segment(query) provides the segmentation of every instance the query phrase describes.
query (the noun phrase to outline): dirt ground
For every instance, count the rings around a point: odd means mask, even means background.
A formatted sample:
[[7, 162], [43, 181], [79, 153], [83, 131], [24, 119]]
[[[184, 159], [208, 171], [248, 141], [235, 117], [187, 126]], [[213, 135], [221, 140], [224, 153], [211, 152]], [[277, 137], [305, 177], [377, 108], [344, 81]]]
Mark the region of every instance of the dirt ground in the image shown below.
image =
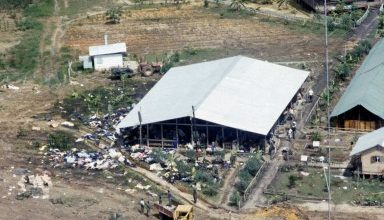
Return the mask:
[[[76, 80], [81, 84], [60, 86], [51, 88], [29, 82], [17, 83], [19, 90], [0, 89], [0, 219], [108, 219], [112, 213], [119, 213], [126, 219], [148, 219], [138, 212], [138, 200], [149, 197], [142, 192], [128, 193], [99, 176], [83, 175], [74, 175], [48, 167], [40, 162], [44, 155], [39, 154], [32, 146], [34, 141], [45, 142], [48, 133], [58, 129], [50, 128], [46, 122], [32, 117], [50, 111], [56, 101], [75, 91], [93, 88], [102, 85], [106, 86], [111, 82], [101, 73], [77, 77]], [[221, 18], [216, 14], [205, 12], [201, 9], [183, 6], [182, 10], [171, 8], [136, 10], [125, 13], [119, 25], [105, 25], [102, 16], [91, 16], [87, 19], [77, 21], [63, 30], [64, 35], [61, 41], [61, 31], [53, 33], [53, 49], [58, 45], [67, 45], [86, 53], [88, 46], [102, 44], [104, 33], [109, 33], [110, 43], [122, 41], [127, 42], [129, 53], [142, 54], [161, 53], [183, 49], [187, 47], [200, 48], [220, 48], [237, 49], [248, 55], [277, 61], [312, 60], [322, 57], [323, 49], [322, 37], [308, 33], [304, 34], [296, 32], [278, 24], [272, 26], [255, 18], [242, 19], [236, 18]], [[325, 219], [325, 209], [316, 210], [317, 205], [310, 206], [286, 207], [247, 213], [230, 213], [225, 210], [206, 207], [196, 209], [196, 219]], [[50, 200], [38, 198], [34, 199], [17, 200], [16, 195], [19, 190], [17, 183], [21, 178], [13, 173], [16, 168], [26, 168], [33, 173], [40, 173], [44, 170], [50, 170], [53, 184], [50, 189]], [[362, 211], [358, 213], [346, 214], [346, 207], [334, 214], [335, 219], [371, 219]], [[16, 137], [21, 128], [27, 132], [26, 137]], [[40, 127], [41, 131], [32, 131], [32, 126]], [[335, 46], [339, 42], [335, 40], [330, 43]], [[70, 4], [71, 1], [64, 1], [64, 6]], [[156, 216], [151, 215], [149, 219], [158, 219]], [[56, 121], [64, 120], [57, 116]], [[59, 198], [62, 202], [53, 202]], [[0, 52], [2, 43], [0, 38]], [[56, 27], [60, 26], [58, 21]]]
[[[250, 54], [255, 57], [279, 61], [306, 60], [313, 60], [323, 53], [323, 46], [322, 37], [309, 33], [304, 34], [290, 29], [281, 24], [272, 24], [255, 17], [249, 18], [220, 18], [220, 15], [198, 7], [190, 6], [184, 6], [179, 10], [173, 7], [153, 9], [133, 10], [126, 11], [121, 20], [120, 24], [112, 25], [105, 24], [104, 15], [91, 16], [86, 19], [78, 21], [68, 27], [63, 39], [66, 44], [87, 54], [88, 46], [103, 44], [103, 35], [109, 33], [109, 43], [126, 42], [129, 53], [140, 55], [160, 53], [181, 50], [187, 48], [224, 48], [241, 50], [243, 54]], [[331, 44], [338, 45], [337, 41], [332, 40]]]

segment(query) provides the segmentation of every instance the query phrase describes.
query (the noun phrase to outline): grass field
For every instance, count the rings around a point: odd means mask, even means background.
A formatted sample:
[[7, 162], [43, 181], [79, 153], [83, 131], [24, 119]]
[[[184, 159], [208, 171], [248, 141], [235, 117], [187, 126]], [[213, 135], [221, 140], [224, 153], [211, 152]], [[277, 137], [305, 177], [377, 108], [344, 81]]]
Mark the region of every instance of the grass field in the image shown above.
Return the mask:
[[[303, 172], [309, 172], [309, 175], [300, 177], [299, 173], [296, 169], [288, 172], [279, 172], [275, 180], [268, 188], [269, 190], [281, 193], [285, 193], [288, 195], [295, 195], [305, 197], [315, 197], [319, 199], [326, 199], [328, 195], [325, 189], [326, 188], [326, 184], [324, 176], [324, 171], [321, 169], [309, 168]], [[371, 196], [382, 192], [384, 188], [384, 183], [378, 180], [356, 180], [351, 177], [340, 178], [340, 172], [332, 171], [331, 183], [332, 201], [337, 204], [344, 203], [357, 203], [363, 201]], [[295, 176], [299, 178], [294, 185], [290, 187], [290, 176]]]

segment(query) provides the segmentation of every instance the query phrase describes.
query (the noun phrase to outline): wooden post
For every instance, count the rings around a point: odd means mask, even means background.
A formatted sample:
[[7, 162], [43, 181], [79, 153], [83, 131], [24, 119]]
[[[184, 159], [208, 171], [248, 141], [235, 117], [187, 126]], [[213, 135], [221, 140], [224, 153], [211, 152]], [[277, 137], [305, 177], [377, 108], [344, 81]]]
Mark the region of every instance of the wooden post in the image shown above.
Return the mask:
[[191, 125], [190, 123], [191, 133], [191, 142], [192, 146], [194, 146], [193, 139], [193, 129], [192, 118], [191, 120]]
[[161, 147], [163, 148], [164, 147], [163, 136], [163, 124], [161, 124]]
[[225, 149], [224, 138], [224, 127], [222, 127], [222, 143], [223, 147], [222, 145], [223, 149]]
[[147, 145], [149, 148], [149, 127], [147, 123], [146, 127], [147, 133]]
[[237, 141], [237, 147], [239, 150], [240, 142], [239, 135], [239, 131], [240, 130], [236, 129]]
[[206, 122], [207, 126], [206, 127], [206, 140], [207, 144], [206, 144], [208, 148], [209, 143], [208, 132], [208, 122]]
[[176, 118], [176, 136], [177, 146], [176, 147], [178, 148], [179, 139], [178, 132], [178, 121]]

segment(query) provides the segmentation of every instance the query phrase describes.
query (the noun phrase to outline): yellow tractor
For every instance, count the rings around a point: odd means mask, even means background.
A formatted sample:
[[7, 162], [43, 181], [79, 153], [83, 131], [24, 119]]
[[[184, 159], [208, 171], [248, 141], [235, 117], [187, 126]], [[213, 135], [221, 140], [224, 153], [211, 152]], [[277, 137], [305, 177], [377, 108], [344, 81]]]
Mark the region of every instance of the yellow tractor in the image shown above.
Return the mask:
[[163, 205], [156, 203], [155, 206], [158, 210], [160, 218], [160, 219], [165, 220], [165, 219], [180, 220], [192, 220], [194, 219], [193, 210], [193, 206], [191, 205], [176, 205], [178, 206], [170, 205], [172, 206]]

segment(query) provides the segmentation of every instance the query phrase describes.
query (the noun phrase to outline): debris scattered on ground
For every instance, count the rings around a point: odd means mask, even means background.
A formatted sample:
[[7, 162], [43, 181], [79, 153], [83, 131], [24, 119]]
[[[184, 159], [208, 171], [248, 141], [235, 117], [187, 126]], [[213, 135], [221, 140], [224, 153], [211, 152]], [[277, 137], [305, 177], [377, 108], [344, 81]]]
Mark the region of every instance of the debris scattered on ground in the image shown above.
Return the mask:
[[8, 84], [4, 85], [0, 88], [6, 89], [15, 90], [19, 90], [20, 88], [11, 84]]
[[38, 198], [45, 199], [49, 198], [49, 190], [51, 186], [52, 188], [52, 183], [51, 179], [48, 175], [44, 173], [43, 175], [23, 175], [19, 181], [18, 180], [18, 185], [20, 188], [21, 192], [16, 195], [16, 199], [20, 200], [27, 199], [31, 197], [34, 198]]
[[34, 126], [32, 127], [32, 131], [40, 131], [42, 129], [40, 127]]
[[74, 123], [67, 121], [65, 121], [60, 124], [65, 127], [72, 128], [74, 127]]

